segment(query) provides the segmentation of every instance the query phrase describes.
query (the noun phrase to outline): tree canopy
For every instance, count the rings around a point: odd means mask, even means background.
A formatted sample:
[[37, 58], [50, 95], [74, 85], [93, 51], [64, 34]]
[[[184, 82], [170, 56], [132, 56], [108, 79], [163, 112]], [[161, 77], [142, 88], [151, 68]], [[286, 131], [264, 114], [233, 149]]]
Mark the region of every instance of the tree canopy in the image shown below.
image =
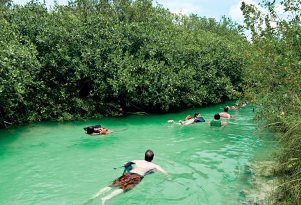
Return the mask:
[[104, 115], [119, 115], [129, 111], [164, 112], [174, 111], [190, 107], [219, 103], [239, 96], [242, 91], [243, 74], [245, 65], [241, 50], [248, 42], [241, 36], [239, 28], [229, 20], [225, 19], [221, 22], [193, 15], [189, 16], [177, 15], [172, 13], [160, 6], [153, 6], [151, 0], [124, 0], [104, 1], [80, 0], [72, 2], [65, 6], [56, 5], [53, 9], [48, 10], [45, 4], [33, 1], [25, 5], [1, 6], [0, 23], [1, 28], [0, 35], [1, 39], [0, 50], [0, 91], [1, 99], [0, 104], [1, 122], [19, 123], [44, 120], [58, 120], [79, 119]]

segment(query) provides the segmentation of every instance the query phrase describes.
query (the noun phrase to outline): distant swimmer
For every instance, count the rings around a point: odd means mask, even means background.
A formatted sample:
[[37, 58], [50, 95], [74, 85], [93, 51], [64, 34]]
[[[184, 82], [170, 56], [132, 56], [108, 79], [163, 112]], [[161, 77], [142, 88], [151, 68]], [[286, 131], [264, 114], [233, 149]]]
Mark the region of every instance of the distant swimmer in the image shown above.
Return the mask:
[[201, 115], [200, 113], [195, 113], [194, 116], [194, 122], [196, 123], [201, 122], [205, 122], [205, 120]]
[[231, 115], [227, 112], [229, 111], [229, 107], [227, 106], [225, 107], [224, 108], [224, 112], [219, 113], [219, 114], [221, 118], [230, 119], [231, 117]]
[[203, 117], [202, 118], [200, 113], [195, 113], [193, 118], [192, 119], [190, 115], [189, 115], [186, 117], [184, 121], [180, 120], [179, 121], [178, 123], [175, 123], [174, 120], [168, 120], [168, 123], [170, 123], [184, 125], [189, 125], [194, 123], [205, 122], [205, 120]]
[[194, 121], [194, 119], [189, 115], [187, 115], [184, 120], [185, 121], [181, 120], [178, 120], [180, 121], [176, 122], [173, 120], [168, 120], [167, 122], [171, 124], [185, 125], [186, 124]]
[[218, 113], [217, 112], [214, 116], [214, 120], [212, 120], [209, 122], [210, 126], [215, 127], [221, 127], [227, 125], [227, 123], [220, 120], [220, 114]]
[[185, 124], [183, 125], [187, 125], [201, 122], [205, 122], [205, 120], [202, 116], [201, 118], [201, 114], [199, 113], [195, 113], [193, 118], [191, 119], [193, 120], [185, 121]]
[[145, 155], [145, 159], [143, 160], [135, 160], [128, 162], [124, 165], [125, 171], [124, 171], [122, 176], [114, 180], [112, 184], [109, 186], [103, 188], [96, 193], [90, 200], [92, 200], [105, 193], [113, 189], [114, 189], [110, 194], [102, 198], [102, 205], [104, 205], [106, 201], [118, 195], [131, 189], [137, 185], [143, 179], [145, 175], [152, 173], [156, 171], [159, 171], [166, 175], [168, 175], [166, 171], [158, 165], [151, 162], [153, 161], [154, 155], [153, 151], [149, 149], [150, 150], [146, 150]]
[[240, 103], [236, 103], [235, 105], [231, 106], [229, 106], [229, 110], [238, 110], [242, 107], [245, 107], [247, 104], [247, 102], [242, 102]]
[[239, 107], [235, 105], [234, 106], [230, 106], [229, 109], [232, 110], [239, 110]]
[[111, 132], [111, 131], [106, 128], [101, 127], [101, 125], [96, 125], [92, 126], [86, 127], [84, 129], [86, 132], [86, 134], [95, 135], [105, 135]]

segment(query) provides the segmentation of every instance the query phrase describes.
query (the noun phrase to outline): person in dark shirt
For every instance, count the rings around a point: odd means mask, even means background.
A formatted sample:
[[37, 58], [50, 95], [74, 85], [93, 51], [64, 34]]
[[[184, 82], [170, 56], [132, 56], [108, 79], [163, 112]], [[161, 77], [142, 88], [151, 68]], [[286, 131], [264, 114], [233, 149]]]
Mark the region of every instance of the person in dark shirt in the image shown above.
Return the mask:
[[195, 113], [194, 116], [194, 122], [196, 123], [201, 122], [205, 122], [205, 120], [202, 116], [201, 118], [201, 114], [199, 113]]

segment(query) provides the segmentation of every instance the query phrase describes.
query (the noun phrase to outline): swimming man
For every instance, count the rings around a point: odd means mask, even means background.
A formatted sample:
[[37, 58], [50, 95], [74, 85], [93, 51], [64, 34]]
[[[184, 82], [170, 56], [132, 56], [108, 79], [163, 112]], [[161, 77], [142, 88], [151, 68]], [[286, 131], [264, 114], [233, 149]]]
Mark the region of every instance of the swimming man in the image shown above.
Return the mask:
[[131, 166], [132, 163], [135, 166], [127, 172], [124, 172], [122, 176], [115, 180], [113, 182], [110, 186], [106, 187], [105, 187], [95, 194], [92, 199], [96, 198], [102, 194], [107, 192], [114, 188], [118, 188], [112, 192], [108, 195], [102, 198], [102, 205], [104, 205], [106, 201], [118, 195], [131, 189], [135, 186], [142, 180], [144, 176], [150, 173], [152, 173], [156, 171], [159, 171], [166, 175], [167, 175], [167, 172], [158, 165], [152, 163], [153, 157], [154, 159], [154, 154], [152, 150], [148, 149], [145, 153], [145, 159], [143, 160], [134, 160], [130, 162], [126, 163], [126, 164]]
[[229, 111], [229, 107], [227, 106], [225, 107], [224, 108], [224, 112], [219, 113], [220, 117], [223, 118], [230, 119], [231, 117], [231, 115], [227, 112]]

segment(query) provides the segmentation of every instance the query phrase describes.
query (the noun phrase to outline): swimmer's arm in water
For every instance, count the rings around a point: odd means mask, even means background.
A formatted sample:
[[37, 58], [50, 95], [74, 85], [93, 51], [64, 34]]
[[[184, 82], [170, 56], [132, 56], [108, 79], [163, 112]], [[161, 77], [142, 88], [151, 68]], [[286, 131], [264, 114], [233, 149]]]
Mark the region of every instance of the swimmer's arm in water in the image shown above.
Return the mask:
[[166, 171], [158, 165], [156, 165], [156, 170], [160, 171], [162, 173], [167, 176], [168, 176], [168, 175], [167, 171]]
[[223, 121], [221, 122], [221, 126], [225, 126], [229, 123]]

